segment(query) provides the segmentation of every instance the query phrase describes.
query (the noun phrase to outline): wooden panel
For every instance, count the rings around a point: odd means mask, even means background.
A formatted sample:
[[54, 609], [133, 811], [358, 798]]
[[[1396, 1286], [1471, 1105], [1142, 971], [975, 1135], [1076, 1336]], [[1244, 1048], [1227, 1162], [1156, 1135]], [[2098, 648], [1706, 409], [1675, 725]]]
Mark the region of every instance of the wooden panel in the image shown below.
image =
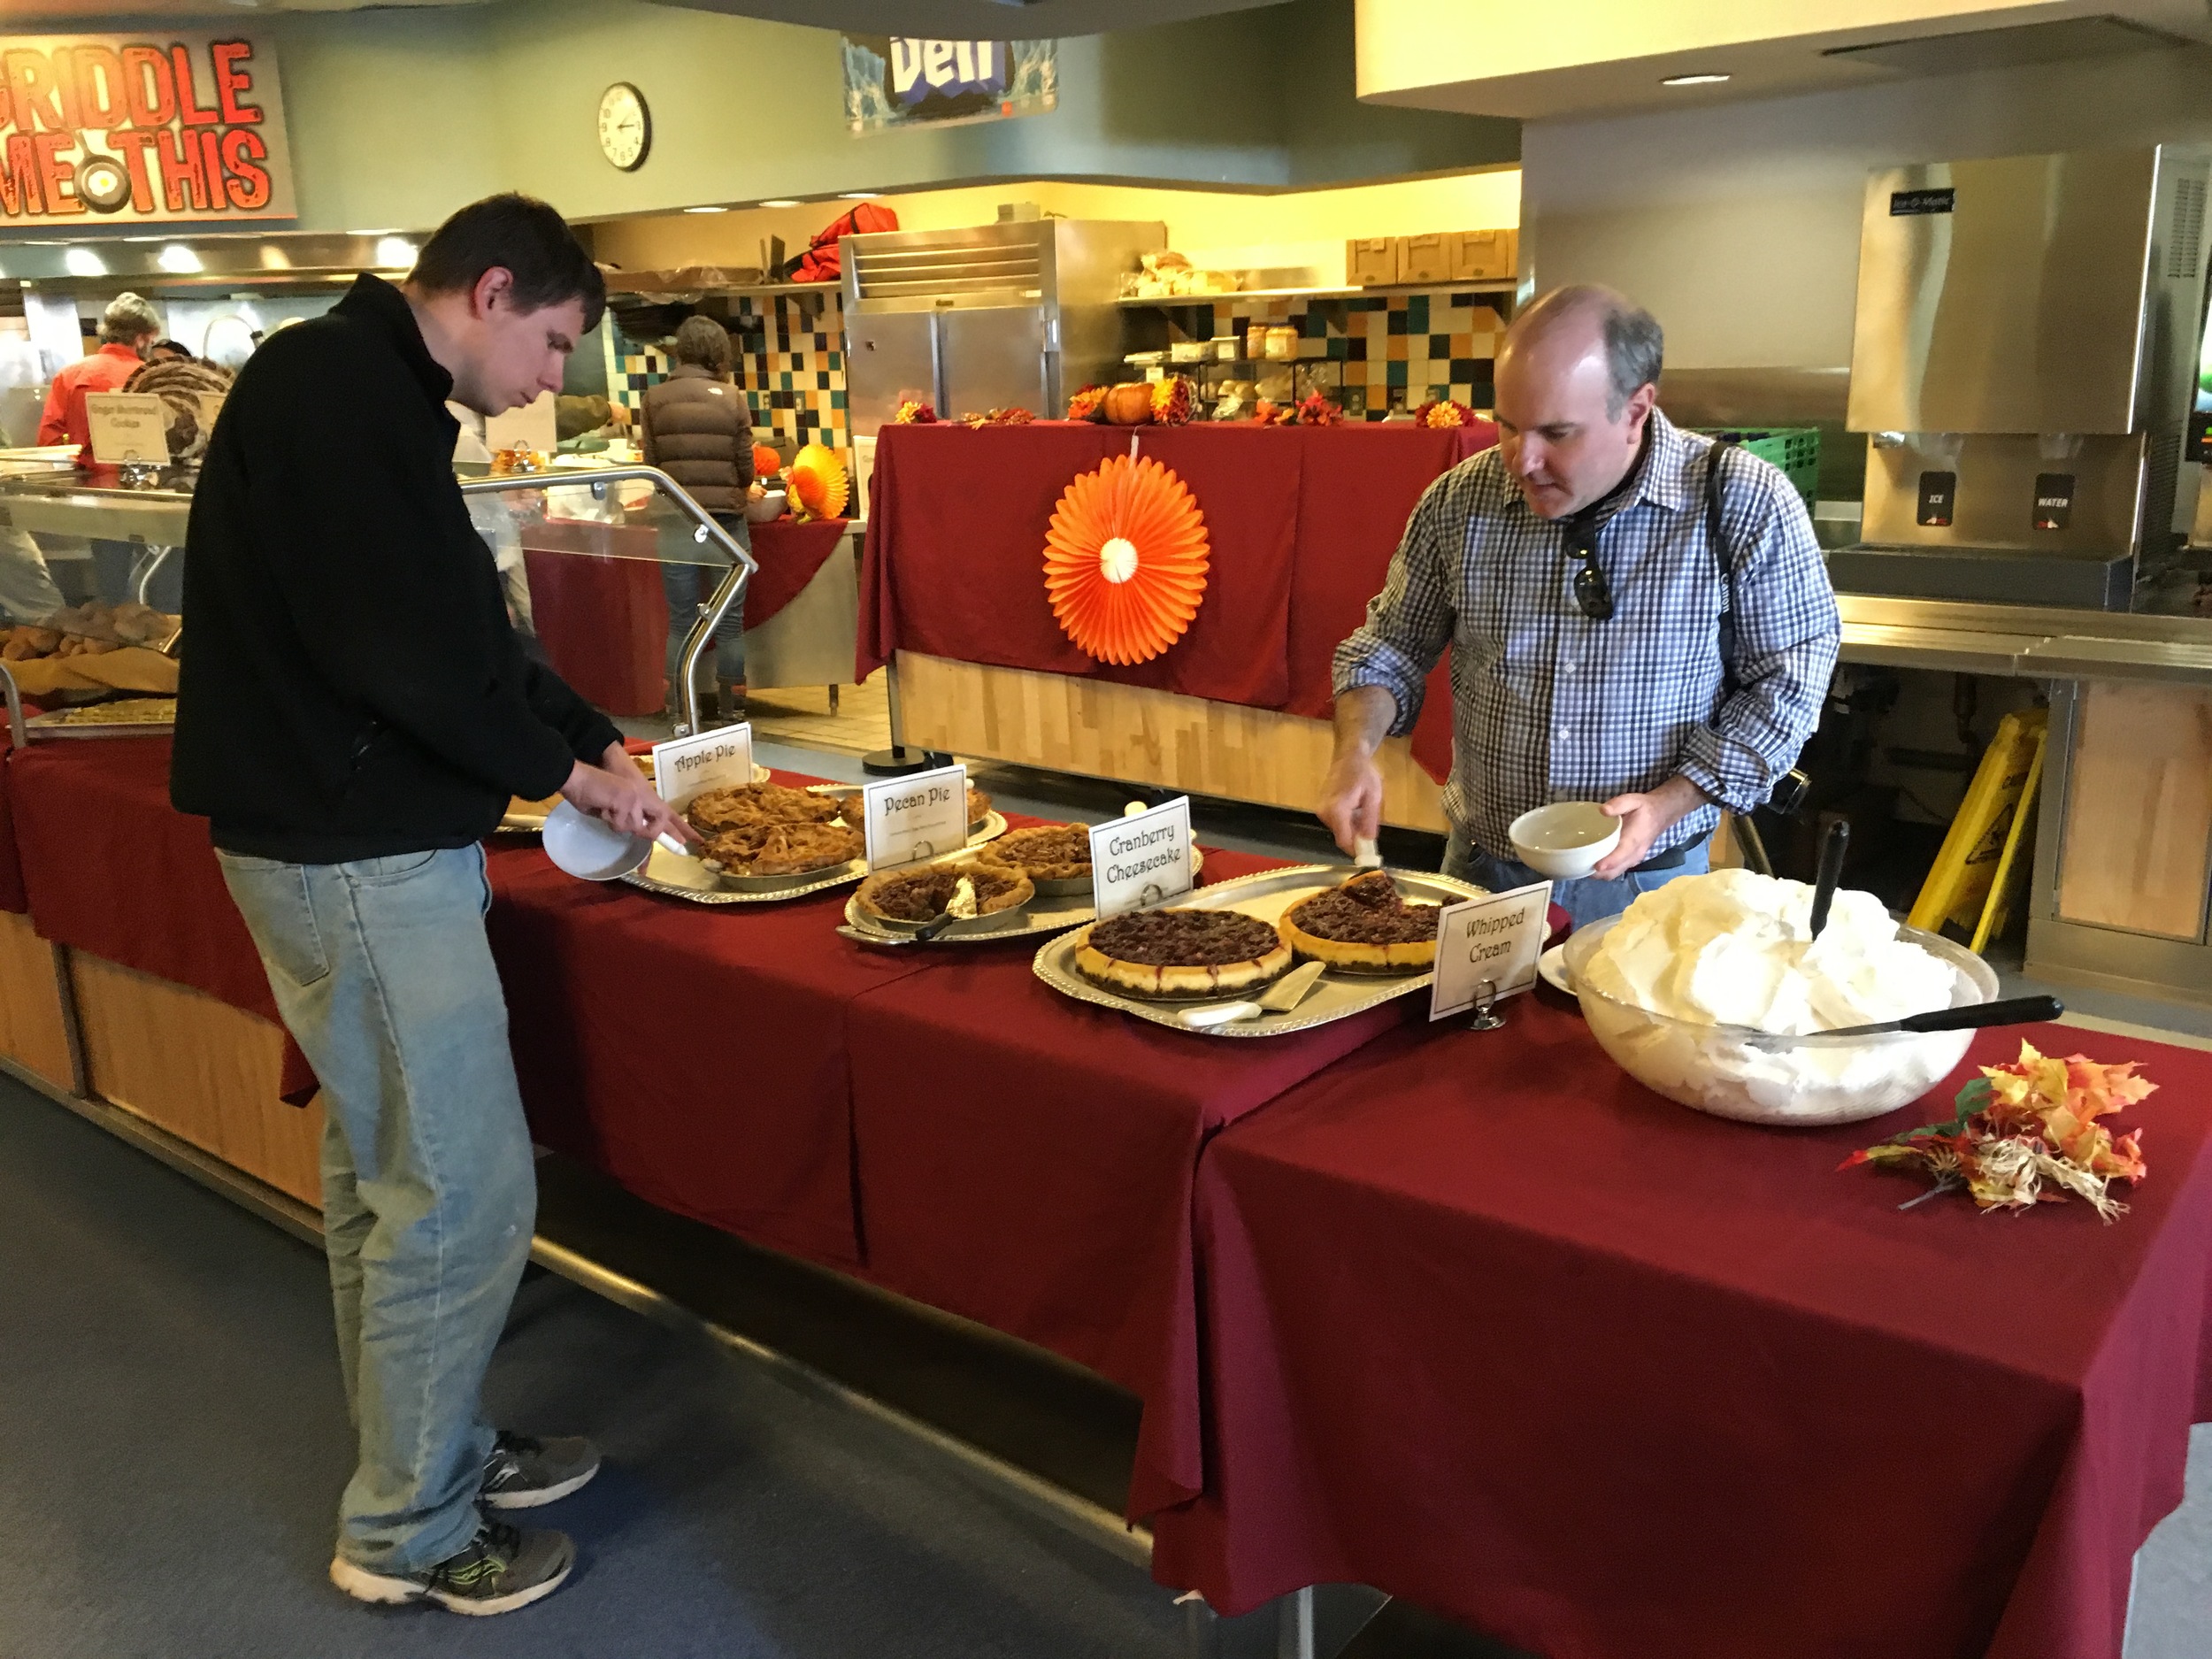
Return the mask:
[[2192, 941], [2203, 937], [2208, 889], [2212, 887], [2212, 688], [2091, 680], [2081, 687], [2058, 882], [2058, 913], [2062, 919]]
[[0, 1053], [66, 1091], [75, 1088], [61, 994], [61, 957], [55, 946], [37, 936], [29, 917], [0, 910]]
[[[938, 749], [1056, 771], [1147, 784], [1310, 812], [1332, 752], [1332, 727], [1324, 721], [1141, 687], [900, 652], [896, 662], [903, 741]], [[1386, 786], [1386, 820], [1393, 825], [1444, 833], [1440, 787], [1415, 763], [1406, 739], [1386, 742], [1379, 757]]]
[[90, 1090], [311, 1206], [319, 1207], [319, 1148], [324, 1118], [319, 1100], [301, 1110], [279, 1099], [283, 1035], [280, 1026], [203, 994], [81, 952], [70, 956]]

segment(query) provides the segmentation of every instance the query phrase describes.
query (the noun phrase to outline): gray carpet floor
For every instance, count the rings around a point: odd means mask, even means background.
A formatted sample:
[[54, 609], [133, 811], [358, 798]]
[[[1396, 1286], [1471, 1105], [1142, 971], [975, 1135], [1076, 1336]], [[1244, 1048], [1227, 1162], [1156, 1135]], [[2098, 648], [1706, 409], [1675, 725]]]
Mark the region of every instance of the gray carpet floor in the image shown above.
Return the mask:
[[594, 1435], [609, 1466], [584, 1493], [538, 1514], [577, 1537], [582, 1563], [570, 1584], [543, 1604], [498, 1618], [469, 1621], [430, 1609], [373, 1609], [346, 1601], [326, 1581], [334, 1502], [351, 1463], [319, 1255], [11, 1080], [0, 1077], [0, 1656], [11, 1659], [307, 1659], [697, 1656], [1169, 1655], [1181, 1652], [1179, 1616], [1140, 1571], [1037, 1528], [927, 1466], [905, 1440], [799, 1395], [699, 1339], [672, 1333], [553, 1277], [525, 1284], [488, 1388], [496, 1419], [522, 1428]]

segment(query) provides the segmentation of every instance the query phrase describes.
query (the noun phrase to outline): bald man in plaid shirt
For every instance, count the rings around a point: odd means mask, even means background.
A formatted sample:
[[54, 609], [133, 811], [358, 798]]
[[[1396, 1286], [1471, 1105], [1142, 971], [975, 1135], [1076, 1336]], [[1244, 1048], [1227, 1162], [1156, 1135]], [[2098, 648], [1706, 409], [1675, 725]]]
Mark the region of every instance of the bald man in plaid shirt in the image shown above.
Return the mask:
[[1335, 749], [1317, 812], [1347, 852], [1379, 831], [1384, 789], [1374, 754], [1383, 739], [1411, 730], [1432, 669], [1448, 646], [1455, 709], [1455, 762], [1443, 802], [1451, 829], [1444, 871], [1497, 891], [1543, 879], [1515, 859], [1507, 827], [1520, 813], [1555, 802], [1593, 800], [1622, 823], [1619, 844], [1586, 879], [1556, 884], [1555, 896], [1578, 925], [1621, 911], [1639, 893], [1707, 867], [1707, 841], [1723, 807], [1742, 813], [1765, 802], [1816, 726], [1840, 642], [1839, 612], [1804, 504], [1781, 472], [1763, 460], [1675, 427], [1655, 406], [1663, 336], [1651, 314], [1609, 288], [1555, 289], [1525, 310], [1509, 330], [1495, 368], [1500, 445], [1446, 472], [1423, 495], [1363, 626], [1334, 654]]

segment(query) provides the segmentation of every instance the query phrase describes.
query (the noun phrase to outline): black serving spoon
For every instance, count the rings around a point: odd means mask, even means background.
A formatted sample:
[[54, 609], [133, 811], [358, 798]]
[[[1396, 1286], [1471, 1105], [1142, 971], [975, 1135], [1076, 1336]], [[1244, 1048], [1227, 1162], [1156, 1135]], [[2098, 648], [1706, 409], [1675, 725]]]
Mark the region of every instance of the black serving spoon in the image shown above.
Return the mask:
[[1818, 1041], [1856, 1039], [1893, 1033], [1924, 1033], [2050, 1021], [2065, 1012], [2062, 1001], [2047, 995], [2035, 995], [1929, 1011], [1887, 1021], [1795, 1034], [1772, 1033], [1745, 1029], [1740, 1039], [1747, 1047], [1771, 1049]]

